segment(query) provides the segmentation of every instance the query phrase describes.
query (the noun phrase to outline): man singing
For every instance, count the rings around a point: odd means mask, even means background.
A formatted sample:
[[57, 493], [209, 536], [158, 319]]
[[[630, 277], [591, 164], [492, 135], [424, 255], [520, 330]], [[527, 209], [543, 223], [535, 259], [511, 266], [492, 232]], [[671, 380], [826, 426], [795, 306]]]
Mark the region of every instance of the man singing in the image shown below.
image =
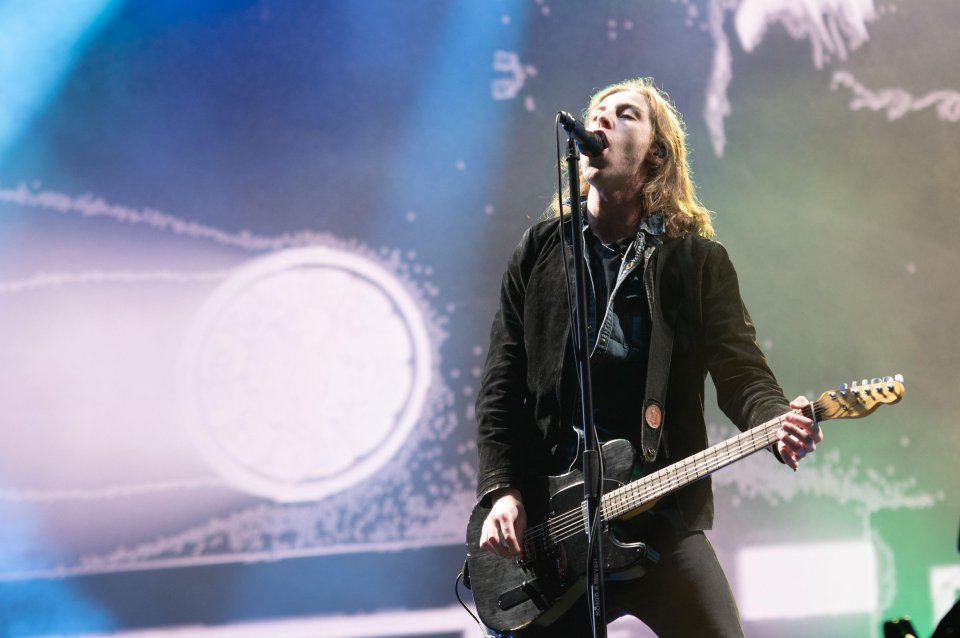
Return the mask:
[[[704, 379], [710, 373], [722, 411], [743, 431], [786, 413], [774, 452], [792, 468], [824, 438], [817, 424], [797, 411], [808, 404], [802, 396], [788, 404], [757, 343], [754, 327], [741, 299], [736, 273], [724, 248], [714, 241], [709, 211], [699, 202], [689, 173], [682, 120], [670, 100], [647, 79], [621, 81], [594, 94], [585, 113], [586, 128], [605, 138], [606, 148], [596, 157], [581, 156], [579, 170], [585, 202], [585, 226], [576, 233], [584, 241], [588, 289], [589, 346], [595, 422], [600, 440], [627, 439], [640, 451], [643, 404], [647, 377], [658, 373], [648, 365], [654, 317], [650, 309], [660, 304], [672, 319], [673, 339], [657, 456], [637, 470], [645, 475], [708, 447], [703, 411]], [[507, 265], [478, 401], [478, 496], [492, 506], [480, 534], [480, 547], [507, 560], [519, 557], [526, 524], [524, 499], [538, 479], [576, 468], [584, 445], [561, 246], [570, 242], [570, 220], [556, 211], [527, 230]], [[743, 631], [732, 593], [704, 531], [713, 525], [712, 487], [707, 477], [661, 499], [636, 533], [662, 556], [642, 578], [607, 583], [606, 604], [609, 620], [627, 614], [637, 616], [660, 636], [743, 636]], [[561, 636], [586, 635], [590, 623], [585, 605], [577, 604], [546, 634]]]

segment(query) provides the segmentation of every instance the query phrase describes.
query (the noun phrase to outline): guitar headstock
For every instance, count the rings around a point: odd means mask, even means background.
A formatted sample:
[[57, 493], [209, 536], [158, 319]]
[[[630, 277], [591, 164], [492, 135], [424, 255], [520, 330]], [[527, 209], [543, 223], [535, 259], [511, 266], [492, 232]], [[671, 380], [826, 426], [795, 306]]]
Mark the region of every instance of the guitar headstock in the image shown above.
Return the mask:
[[870, 414], [883, 404], [894, 404], [900, 401], [905, 393], [904, 378], [898, 374], [893, 377], [875, 378], [870, 381], [864, 380], [858, 384], [855, 380], [850, 385], [842, 384], [836, 390], [824, 392], [814, 404], [818, 420], [860, 418]]

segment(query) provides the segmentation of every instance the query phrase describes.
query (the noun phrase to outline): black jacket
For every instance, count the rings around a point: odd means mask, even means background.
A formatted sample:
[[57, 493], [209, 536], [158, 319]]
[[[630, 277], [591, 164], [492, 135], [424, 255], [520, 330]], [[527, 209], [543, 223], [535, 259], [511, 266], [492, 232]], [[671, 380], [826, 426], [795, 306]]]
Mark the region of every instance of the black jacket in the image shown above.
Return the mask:
[[[499, 487], [525, 487], [533, 479], [558, 472], [556, 462], [562, 428], [568, 428], [577, 403], [560, 238], [556, 229], [561, 220], [555, 218], [537, 223], [526, 231], [508, 264], [503, 279], [499, 310], [492, 325], [490, 345], [477, 403], [479, 465], [477, 494], [481, 499]], [[743, 431], [789, 411], [788, 404], [757, 343], [754, 328], [741, 298], [736, 273], [721, 244], [692, 235], [679, 239], [668, 239], [652, 252], [668, 255], [659, 282], [647, 275], [649, 294], [657, 295], [667, 317], [676, 317], [674, 344], [665, 409], [664, 442], [652, 470], [673, 463], [708, 447], [703, 413], [705, 376], [711, 374], [721, 409]], [[710, 477], [678, 491], [677, 504], [688, 529], [708, 529], [713, 523], [713, 505]]]

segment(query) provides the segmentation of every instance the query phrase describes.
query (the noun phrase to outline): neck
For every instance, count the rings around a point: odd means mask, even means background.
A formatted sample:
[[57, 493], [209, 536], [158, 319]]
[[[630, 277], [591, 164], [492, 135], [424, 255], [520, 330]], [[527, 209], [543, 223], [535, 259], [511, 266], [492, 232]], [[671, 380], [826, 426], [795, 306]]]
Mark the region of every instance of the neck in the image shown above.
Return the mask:
[[644, 216], [644, 212], [636, 197], [624, 198], [614, 194], [605, 193], [596, 188], [590, 188], [587, 195], [587, 220], [592, 231], [604, 244], [611, 244], [626, 238], [632, 238], [636, 233], [640, 223]]

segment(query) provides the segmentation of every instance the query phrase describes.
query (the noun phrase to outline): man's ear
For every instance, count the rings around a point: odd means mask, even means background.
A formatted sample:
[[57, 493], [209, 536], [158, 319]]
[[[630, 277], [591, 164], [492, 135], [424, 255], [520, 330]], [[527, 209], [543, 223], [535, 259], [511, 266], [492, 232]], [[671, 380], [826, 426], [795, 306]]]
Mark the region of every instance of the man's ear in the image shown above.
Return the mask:
[[667, 157], [667, 150], [664, 144], [656, 140], [649, 150], [647, 161], [653, 166], [659, 167], [663, 164]]

